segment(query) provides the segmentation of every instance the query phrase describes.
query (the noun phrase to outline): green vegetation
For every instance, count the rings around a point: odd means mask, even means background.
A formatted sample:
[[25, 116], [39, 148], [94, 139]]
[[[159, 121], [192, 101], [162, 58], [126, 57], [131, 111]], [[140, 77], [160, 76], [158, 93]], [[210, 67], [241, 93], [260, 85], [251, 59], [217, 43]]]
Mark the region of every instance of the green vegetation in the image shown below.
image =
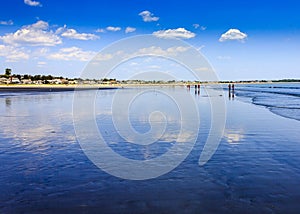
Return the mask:
[[5, 76], [9, 77], [11, 75], [12, 71], [11, 69], [7, 68], [5, 70]]

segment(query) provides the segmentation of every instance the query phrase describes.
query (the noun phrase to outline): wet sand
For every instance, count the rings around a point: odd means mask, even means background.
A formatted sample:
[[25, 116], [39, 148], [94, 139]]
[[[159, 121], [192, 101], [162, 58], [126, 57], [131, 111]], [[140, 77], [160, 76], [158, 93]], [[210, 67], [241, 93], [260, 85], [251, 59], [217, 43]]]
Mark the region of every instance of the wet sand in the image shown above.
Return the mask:
[[[210, 127], [209, 99], [203, 91], [196, 95], [190, 90], [197, 100], [201, 117], [199, 136], [192, 152], [176, 169], [155, 179], [140, 181], [125, 180], [111, 176], [98, 168], [86, 157], [76, 139], [73, 126], [72, 113], [73, 93], [41, 93], [25, 94], [17, 93], [12, 96], [0, 97], [0, 121], [1, 125], [0, 136], [0, 190], [0, 212], [7, 213], [57, 212], [110, 213], [297, 213], [300, 208], [300, 189], [299, 185], [300, 175], [300, 122], [278, 116], [263, 107], [239, 101], [238, 97], [230, 100], [226, 97], [227, 107], [227, 118], [226, 129], [219, 148], [209, 162], [201, 167], [197, 163]], [[109, 109], [114, 90], [103, 90], [98, 93], [96, 120], [106, 140], [111, 143], [111, 148], [118, 149], [132, 158], [136, 156], [150, 155], [156, 150], [131, 150], [128, 145], [122, 146], [117, 143], [122, 141], [114, 128]], [[137, 118], [131, 122], [140, 130], [147, 130], [149, 126], [137, 119], [143, 118], [144, 108], [138, 108], [132, 113]], [[157, 91], [151, 95], [163, 102], [165, 98], [158, 96]], [[181, 88], [167, 88], [164, 90], [184, 90]], [[123, 91], [130, 94], [131, 88]], [[166, 105], [168, 111], [173, 110]]]
[[100, 90], [111, 89], [115, 89], [119, 87], [118, 85], [70, 85], [48, 85], [44, 84], [46, 85], [0, 85], [0, 91], [7, 92], [26, 92], [30, 91], [39, 92], [54, 92], [65, 91], [84, 90], [93, 90], [97, 89]]

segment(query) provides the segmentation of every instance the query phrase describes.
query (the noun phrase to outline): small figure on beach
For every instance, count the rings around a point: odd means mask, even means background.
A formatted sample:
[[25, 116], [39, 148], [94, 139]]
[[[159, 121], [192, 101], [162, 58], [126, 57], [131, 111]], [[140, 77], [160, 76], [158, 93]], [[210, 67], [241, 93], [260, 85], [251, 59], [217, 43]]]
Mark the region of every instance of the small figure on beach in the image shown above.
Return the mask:
[[228, 93], [229, 99], [234, 98], [235, 95], [234, 94], [235, 87], [234, 84], [228, 84]]

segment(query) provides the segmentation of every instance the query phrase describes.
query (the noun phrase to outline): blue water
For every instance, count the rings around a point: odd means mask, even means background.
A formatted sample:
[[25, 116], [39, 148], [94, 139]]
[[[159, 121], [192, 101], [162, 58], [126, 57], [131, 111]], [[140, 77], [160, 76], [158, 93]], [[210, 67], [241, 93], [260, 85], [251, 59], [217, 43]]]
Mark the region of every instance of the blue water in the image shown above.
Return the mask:
[[[115, 177], [98, 168], [86, 156], [77, 140], [73, 124], [72, 106], [73, 102], [73, 92], [64, 92], [46, 93], [42, 92], [20, 93], [0, 93], [0, 213], [118, 213], [297, 213], [300, 208], [300, 140], [300, 122], [273, 114], [268, 109], [239, 100], [243, 96], [252, 99], [252, 95], [266, 94], [270, 96], [279, 96], [268, 93], [255, 91], [272, 91], [272, 88], [257, 86], [235, 87], [239, 99], [226, 99], [227, 119], [224, 135], [216, 152], [205, 166], [198, 166], [198, 160], [210, 128], [210, 99], [203, 89], [199, 94], [181, 87], [164, 87], [158, 89], [166, 92], [191, 94], [195, 99], [201, 117], [198, 137], [192, 151], [180, 165], [170, 172], [154, 179], [138, 181], [127, 180]], [[99, 90], [96, 100], [95, 120], [102, 134], [112, 149], [121, 155], [136, 160], [147, 160], [162, 155], [175, 143], [172, 139], [142, 149], [125, 141], [118, 134], [111, 117], [110, 104], [117, 90]], [[130, 113], [130, 121], [137, 132], [146, 133], [149, 129], [149, 121], [145, 117], [146, 105], [157, 107], [167, 114], [167, 120], [172, 122], [166, 136], [170, 136], [179, 129], [177, 125], [178, 109], [156, 89], [149, 91], [141, 103], [133, 103]], [[119, 89], [124, 96], [144, 89]], [[89, 92], [81, 91], [83, 103]]]
[[235, 91], [236, 95], [242, 97], [247, 98], [254, 104], [267, 107], [270, 111], [281, 116], [298, 120], [300, 120], [300, 83], [293, 83], [291, 84], [270, 84], [236, 85], [236, 89]]

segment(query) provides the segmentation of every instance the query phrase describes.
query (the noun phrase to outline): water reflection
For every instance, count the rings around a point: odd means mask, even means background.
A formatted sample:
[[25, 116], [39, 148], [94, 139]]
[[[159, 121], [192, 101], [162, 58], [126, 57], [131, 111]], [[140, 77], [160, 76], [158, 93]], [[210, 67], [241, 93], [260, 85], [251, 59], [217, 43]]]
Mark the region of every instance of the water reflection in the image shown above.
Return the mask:
[[[191, 97], [191, 93], [187, 93], [183, 90], [173, 87], [165, 88], [163, 92], [160, 88], [139, 89], [141, 88], [131, 89], [127, 89], [120, 91], [121, 97], [114, 98], [115, 93], [110, 94], [109, 97], [99, 92], [96, 101], [96, 119], [99, 131], [104, 139], [114, 151], [125, 157], [138, 160], [152, 159], [165, 153], [173, 147], [175, 143], [189, 143], [196, 139], [199, 123], [195, 122], [195, 112], [190, 110], [183, 116], [181, 110], [190, 109], [195, 104], [187, 102], [182, 102], [185, 106], [180, 109], [176, 100], [186, 100], [186, 97]], [[80, 111], [77, 120], [82, 121], [89, 117], [89, 113]], [[132, 100], [126, 104], [123, 100]]]
[[[29, 94], [21, 93], [16, 93], [13, 95], [7, 95], [1, 98], [3, 100], [6, 107], [10, 110], [8, 111], [2, 108], [0, 110], [1, 136], [7, 139], [14, 139], [10, 142], [18, 146], [24, 146], [28, 152], [39, 153], [51, 147], [51, 143], [56, 142], [58, 138], [63, 142], [75, 141], [74, 133], [69, 131], [64, 133], [64, 124], [68, 123], [72, 120], [71, 105], [70, 97], [72, 97], [72, 93], [55, 93], [51, 94], [47, 93], [33, 93]], [[69, 124], [70, 127], [73, 124]]]
[[229, 84], [228, 87], [228, 96], [229, 100], [234, 100], [235, 96], [235, 85], [233, 84]]
[[[228, 118], [228, 128], [222, 138], [230, 144], [240, 143], [239, 147], [222, 144], [216, 154], [204, 167], [199, 167], [197, 163], [204, 138], [200, 136], [193, 151], [185, 161], [170, 173], [152, 180], [135, 182], [116, 178], [100, 170], [90, 162], [74, 139], [74, 131], [71, 117], [73, 94], [63, 93], [53, 94], [12, 96], [8, 99], [9, 112], [6, 107], [6, 97], [0, 97], [0, 172], [0, 213], [64, 212], [71, 211], [114, 213], [139, 213], [158, 212], [175, 213], [183, 210], [187, 212], [220, 213], [243, 213], [246, 209], [249, 213], [270, 212], [294, 212], [299, 209], [299, 182], [300, 178], [299, 137], [299, 122], [278, 117], [261, 108], [238, 102], [229, 102], [228, 108], [233, 116]], [[161, 143], [156, 147], [144, 146], [139, 150], [134, 150], [130, 147], [117, 145], [125, 140], [119, 137], [113, 127], [112, 114], [110, 107], [114, 91], [99, 91], [96, 103], [96, 121], [102, 134], [108, 141], [109, 146], [121, 153], [131, 153], [130, 159], [138, 156], [147, 161], [158, 155], [156, 151], [163, 151], [164, 147], [171, 146], [178, 132], [169, 132], [161, 138]], [[138, 113], [131, 121], [135, 130], [150, 130], [148, 115], [143, 115], [143, 106], [136, 103], [131, 114]], [[201, 125], [205, 125], [201, 131], [206, 132], [210, 126], [205, 116], [210, 115], [208, 97], [201, 96], [197, 101], [202, 111], [201, 118]], [[177, 128], [177, 115], [168, 114], [166, 121]], [[184, 132], [183, 141], [189, 138], [192, 133]], [[154, 122], [161, 123], [161, 117], [153, 117]], [[83, 103], [88, 93], [81, 92]], [[84, 121], [86, 112], [83, 111], [80, 119]], [[194, 98], [194, 89], [190, 93]], [[130, 89], [124, 89], [124, 93]], [[183, 89], [184, 93], [189, 94]]]
[[12, 101], [10, 97], [6, 97], [5, 100], [5, 104], [7, 108], [10, 108], [12, 103]]
[[244, 137], [244, 131], [242, 130], [225, 130], [224, 136], [228, 143], [231, 144], [240, 144], [242, 141]]

